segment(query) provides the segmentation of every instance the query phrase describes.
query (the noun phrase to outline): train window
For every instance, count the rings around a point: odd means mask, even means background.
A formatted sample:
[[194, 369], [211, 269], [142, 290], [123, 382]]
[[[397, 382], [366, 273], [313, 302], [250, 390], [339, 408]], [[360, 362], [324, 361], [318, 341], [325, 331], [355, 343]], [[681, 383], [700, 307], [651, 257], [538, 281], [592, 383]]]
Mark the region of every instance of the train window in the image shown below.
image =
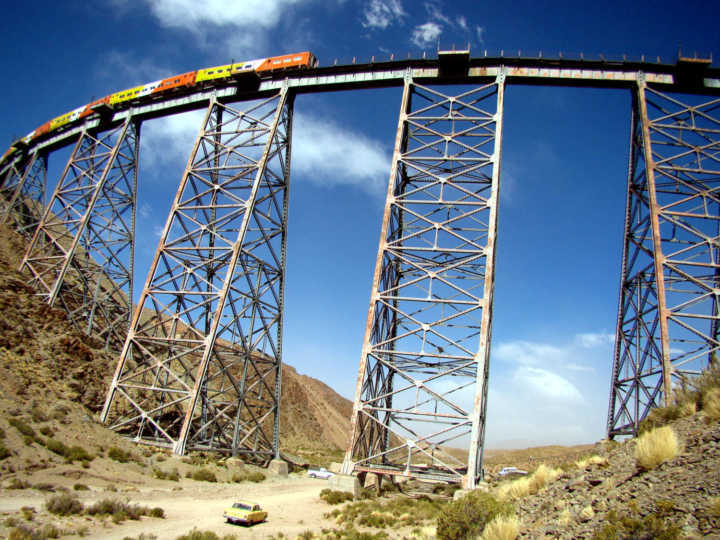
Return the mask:
[[252, 67], [252, 65], [250, 64], [245, 64], [247, 65], [243, 66], [243, 69], [248, 69]]
[[280, 60], [277, 60], [273, 61], [273, 65], [274, 64], [276, 65], [281, 63], [281, 61]]
[[302, 59], [302, 57], [298, 56], [292, 59], [295, 61], [301, 61]]
[[291, 58], [286, 58], [282, 61], [285, 63], [287, 63], [291, 62]]

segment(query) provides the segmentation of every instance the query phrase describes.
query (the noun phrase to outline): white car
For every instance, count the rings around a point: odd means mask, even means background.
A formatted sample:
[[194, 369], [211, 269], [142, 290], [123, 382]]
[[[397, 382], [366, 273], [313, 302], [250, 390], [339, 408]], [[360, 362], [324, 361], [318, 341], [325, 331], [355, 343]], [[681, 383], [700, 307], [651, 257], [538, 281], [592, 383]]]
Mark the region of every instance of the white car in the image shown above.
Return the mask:
[[334, 477], [334, 473], [326, 470], [326, 468], [322, 468], [318, 469], [308, 469], [308, 476], [312, 478], [330, 479], [333, 475]]
[[527, 471], [522, 470], [517, 468], [518, 467], [505, 467], [498, 472], [498, 476], [521, 475], [528, 475]]

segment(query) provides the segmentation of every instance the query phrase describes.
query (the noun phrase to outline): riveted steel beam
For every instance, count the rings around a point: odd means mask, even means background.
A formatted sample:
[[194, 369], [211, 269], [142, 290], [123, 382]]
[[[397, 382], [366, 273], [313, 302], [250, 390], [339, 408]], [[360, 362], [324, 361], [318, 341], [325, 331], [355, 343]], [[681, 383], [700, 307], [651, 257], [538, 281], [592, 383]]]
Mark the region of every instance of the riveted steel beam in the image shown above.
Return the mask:
[[292, 109], [292, 96], [286, 87], [269, 98], [251, 104], [242, 112], [212, 99], [175, 198], [108, 393], [102, 418], [111, 428], [142, 443], [167, 447], [182, 455], [188, 450], [213, 450], [242, 455], [263, 463], [279, 455], [277, 423], [280, 403], [282, 321]]
[[[352, 416], [352, 432], [343, 465], [343, 473], [377, 472], [460, 482], [471, 489], [481, 479], [489, 355], [499, 179], [504, 73], [500, 73], [491, 83], [452, 96], [415, 82], [410, 75], [406, 76], [398, 127]], [[469, 448], [469, 457], [464, 461], [452, 447]]]

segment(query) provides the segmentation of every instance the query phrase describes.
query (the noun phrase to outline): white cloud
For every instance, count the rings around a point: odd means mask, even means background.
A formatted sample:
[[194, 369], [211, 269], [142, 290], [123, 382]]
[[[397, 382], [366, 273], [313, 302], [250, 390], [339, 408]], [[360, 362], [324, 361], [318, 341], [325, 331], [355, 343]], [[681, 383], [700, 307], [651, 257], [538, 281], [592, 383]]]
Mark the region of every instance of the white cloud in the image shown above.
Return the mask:
[[[214, 0], [144, 0], [149, 7], [152, 14], [163, 27], [185, 30], [193, 34], [198, 44], [203, 47], [217, 49], [219, 43], [224, 46], [225, 54], [236, 59], [247, 59], [263, 55], [268, 43], [268, 31], [283, 23], [290, 7], [315, 0], [244, 0], [240, 1]], [[285, 43], [293, 42], [299, 33], [303, 33], [303, 29], [294, 24], [284, 39]]]
[[[365, 136], [323, 119], [296, 113], [293, 122], [292, 169], [294, 176], [300, 175], [318, 184], [333, 185], [345, 184], [357, 186], [370, 193], [380, 195], [385, 192], [390, 168], [391, 159], [380, 143]], [[158, 165], [170, 165], [184, 167], [203, 120], [205, 111], [195, 111], [147, 122], [143, 125], [141, 161], [151, 167]]]
[[293, 128], [292, 167], [295, 174], [300, 174], [319, 184], [349, 184], [358, 186], [373, 194], [380, 194], [384, 193], [389, 174], [391, 158], [384, 150], [381, 144], [359, 133], [353, 132], [326, 120], [296, 113]]
[[425, 8], [427, 12], [431, 19], [440, 21], [450, 26], [454, 23], [450, 20], [447, 16], [442, 13], [435, 2], [425, 2]]
[[591, 366], [584, 365], [571, 362], [565, 365], [566, 368], [572, 371], [579, 372], [595, 373], [597, 371]]
[[143, 125], [141, 137], [141, 165], [147, 164], [149, 167], [172, 164], [179, 168], [185, 166], [200, 129], [202, 128], [205, 110], [199, 110], [145, 122]]
[[397, 22], [401, 22], [403, 17], [406, 15], [402, 7], [400, 0], [371, 0], [366, 6], [363, 14], [364, 18], [362, 25], [367, 28], [375, 28], [384, 29]]
[[416, 27], [413, 31], [411, 41], [416, 45], [421, 48], [429, 46], [435, 42], [442, 32], [442, 28], [438, 23], [432, 22], [428, 22]]
[[579, 402], [583, 401], [580, 391], [568, 380], [563, 377], [545, 369], [533, 367], [523, 366], [516, 370], [513, 375], [513, 382], [542, 398], [556, 402]]
[[218, 26], [251, 27], [258, 26], [270, 28], [276, 25], [282, 13], [289, 6], [297, 3], [301, 0], [244, 0], [240, 2], [229, 2], [225, 0], [145, 0], [154, 15], [162, 25], [169, 27], [177, 27], [184, 28], [194, 33], [203, 33], [207, 31], [207, 24]]
[[506, 362], [524, 365], [546, 365], [551, 362], [556, 362], [558, 358], [563, 358], [566, 354], [565, 349], [554, 345], [521, 341], [515, 341], [501, 343], [491, 349], [493, 358]]
[[583, 333], [576, 336], [576, 341], [582, 348], [594, 348], [614, 344], [616, 335], [607, 333]]
[[462, 30], [467, 31], [468, 31], [468, 25], [467, 20], [465, 16], [459, 16], [457, 19], [457, 23]]
[[480, 44], [484, 44], [485, 40], [484, 39], [485, 30], [484, 27], [478, 26], [476, 26], [476, 30], [477, 38], [480, 43]]

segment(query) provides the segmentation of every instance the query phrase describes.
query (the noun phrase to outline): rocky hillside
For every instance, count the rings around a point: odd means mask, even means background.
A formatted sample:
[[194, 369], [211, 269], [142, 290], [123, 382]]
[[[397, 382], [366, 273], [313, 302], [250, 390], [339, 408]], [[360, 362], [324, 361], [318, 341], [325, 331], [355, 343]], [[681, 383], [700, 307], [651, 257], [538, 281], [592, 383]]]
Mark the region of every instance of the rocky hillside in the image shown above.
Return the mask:
[[514, 502], [520, 524], [520, 538], [694, 538], [705, 537], [720, 538], [720, 424], [700, 412], [673, 422], [669, 425], [678, 437], [681, 450], [677, 456], [647, 470], [639, 466], [635, 456], [636, 439], [622, 443], [603, 442], [596, 445], [595, 452], [599, 458], [588, 462], [568, 463], [559, 478], [535, 495], [517, 498]]
[[[50, 308], [35, 295], [25, 276], [17, 271], [25, 246], [23, 238], [4, 226], [0, 226], [0, 363], [0, 420], [19, 415], [42, 417], [52, 414], [51, 404], [67, 403], [70, 416], [76, 419], [82, 417], [89, 421], [102, 407], [108, 382], [115, 367], [116, 356], [102, 350], [102, 343], [76, 331], [67, 320], [62, 310]], [[316, 379], [298, 374], [294, 368], [286, 365], [283, 369], [283, 393], [281, 411], [281, 443], [284, 449], [311, 462], [337, 460], [346, 443], [351, 407], [350, 402]], [[4, 441], [9, 450], [24, 455], [26, 449], [11, 448], [16, 439], [11, 437]], [[0, 426], [8, 431], [4, 421]], [[3, 462], [6, 469], [10, 462]]]

